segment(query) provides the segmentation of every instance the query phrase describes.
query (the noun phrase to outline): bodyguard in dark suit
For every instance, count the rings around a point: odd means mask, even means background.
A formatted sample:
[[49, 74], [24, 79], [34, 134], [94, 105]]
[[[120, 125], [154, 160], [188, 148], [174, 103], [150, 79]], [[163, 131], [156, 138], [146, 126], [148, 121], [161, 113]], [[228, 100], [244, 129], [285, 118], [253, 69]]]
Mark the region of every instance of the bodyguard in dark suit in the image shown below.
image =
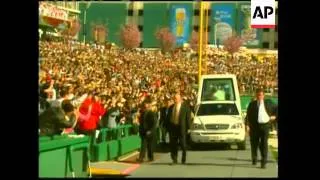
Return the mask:
[[154, 160], [154, 156], [153, 156], [155, 140], [156, 136], [157, 122], [157, 115], [156, 113], [152, 111], [152, 107], [151, 104], [152, 102], [150, 98], [147, 98], [144, 103], [145, 105], [145, 109], [142, 114], [141, 119], [139, 130], [140, 135], [141, 139], [141, 148], [139, 158], [136, 160], [139, 162], [143, 162], [146, 152], [147, 151], [149, 161], [153, 161]]
[[274, 112], [274, 108], [271, 100], [264, 99], [264, 93], [263, 89], [258, 89], [256, 92], [256, 96], [257, 100], [252, 101], [249, 105], [247, 111], [246, 122], [247, 130], [249, 130], [250, 140], [251, 146], [252, 164], [256, 166], [257, 160], [257, 151], [259, 146], [261, 156], [261, 168], [266, 168], [267, 161], [268, 157], [268, 140], [271, 123], [271, 118], [273, 118]]
[[186, 139], [188, 133], [191, 126], [191, 113], [189, 105], [182, 101], [181, 95], [178, 92], [174, 97], [175, 104], [170, 107], [169, 109], [168, 120], [170, 120], [166, 122], [166, 126], [168, 130], [170, 139], [171, 157], [173, 161], [173, 164], [177, 164], [178, 148], [178, 144], [180, 144], [182, 151], [182, 164], [186, 164], [186, 148], [187, 144]]
[[161, 140], [164, 146], [165, 144], [166, 146], [166, 140], [167, 130], [165, 126], [165, 122], [168, 122], [169, 121], [168, 117], [169, 119], [168, 113], [169, 115], [169, 109], [171, 105], [171, 103], [169, 99], [168, 98], [165, 102], [164, 106], [161, 108], [160, 109], [160, 124], [159, 124], [161, 131]]

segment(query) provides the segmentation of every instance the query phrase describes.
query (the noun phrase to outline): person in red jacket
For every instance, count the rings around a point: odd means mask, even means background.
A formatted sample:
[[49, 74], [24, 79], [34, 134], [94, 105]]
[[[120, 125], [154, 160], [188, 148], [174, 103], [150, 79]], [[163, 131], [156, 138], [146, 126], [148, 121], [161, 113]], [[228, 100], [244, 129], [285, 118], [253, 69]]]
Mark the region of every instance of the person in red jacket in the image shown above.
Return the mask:
[[100, 100], [96, 93], [88, 96], [81, 105], [79, 109], [79, 113], [78, 126], [76, 132], [79, 134], [84, 134], [90, 136], [90, 140], [92, 143], [95, 137], [95, 133], [101, 117], [105, 114], [105, 110], [103, 106], [100, 102]]

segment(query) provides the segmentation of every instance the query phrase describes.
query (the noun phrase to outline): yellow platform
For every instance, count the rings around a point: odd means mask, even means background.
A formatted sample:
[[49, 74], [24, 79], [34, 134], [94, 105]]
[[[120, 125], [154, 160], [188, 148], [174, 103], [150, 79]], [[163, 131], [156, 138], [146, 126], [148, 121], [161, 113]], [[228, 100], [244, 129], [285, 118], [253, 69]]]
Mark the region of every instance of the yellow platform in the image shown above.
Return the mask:
[[90, 170], [88, 167], [87, 172], [89, 175], [91, 170], [91, 175], [94, 176], [112, 175], [127, 176], [131, 174], [129, 173], [133, 171], [136, 169], [141, 165], [137, 164], [127, 163], [123, 163], [112, 161], [102, 161], [104, 162], [99, 162], [91, 163], [90, 166]]

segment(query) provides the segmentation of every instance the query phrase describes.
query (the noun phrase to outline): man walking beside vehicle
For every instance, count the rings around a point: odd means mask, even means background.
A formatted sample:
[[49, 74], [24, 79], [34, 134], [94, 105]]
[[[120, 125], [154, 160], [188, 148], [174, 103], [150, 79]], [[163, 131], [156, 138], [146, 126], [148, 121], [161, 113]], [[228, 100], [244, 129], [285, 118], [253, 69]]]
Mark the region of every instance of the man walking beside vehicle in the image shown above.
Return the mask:
[[176, 93], [174, 97], [175, 104], [170, 107], [169, 110], [168, 116], [169, 121], [167, 124], [167, 128], [169, 132], [170, 141], [171, 157], [173, 161], [173, 165], [177, 164], [178, 148], [178, 144], [180, 144], [182, 151], [182, 161], [181, 159], [182, 164], [186, 164], [186, 147], [187, 145], [186, 140], [187, 134], [189, 131], [191, 124], [191, 112], [189, 106], [184, 102], [182, 100], [180, 93]]
[[153, 111], [152, 102], [151, 98], [149, 97], [144, 101], [145, 109], [141, 118], [140, 127], [141, 147], [139, 157], [136, 162], [143, 163], [146, 152], [147, 150], [147, 153], [149, 161], [153, 161], [154, 159], [154, 143], [155, 145], [157, 118], [156, 113]]
[[265, 169], [266, 167], [268, 156], [268, 140], [271, 123], [270, 121], [273, 117], [271, 116], [274, 115], [272, 101], [264, 98], [264, 93], [263, 89], [257, 89], [256, 94], [256, 100], [252, 101], [249, 105], [247, 110], [246, 123], [247, 130], [249, 131], [251, 148], [252, 164], [256, 166], [257, 160], [257, 151], [259, 146], [261, 156], [261, 168]]
[[160, 121], [161, 137], [161, 141], [163, 146], [167, 145], [166, 144], [166, 140], [167, 130], [165, 126], [165, 122], [169, 122], [168, 121], [169, 116], [168, 115], [170, 106], [172, 105], [171, 100], [167, 99], [166, 98], [164, 105], [160, 110]]

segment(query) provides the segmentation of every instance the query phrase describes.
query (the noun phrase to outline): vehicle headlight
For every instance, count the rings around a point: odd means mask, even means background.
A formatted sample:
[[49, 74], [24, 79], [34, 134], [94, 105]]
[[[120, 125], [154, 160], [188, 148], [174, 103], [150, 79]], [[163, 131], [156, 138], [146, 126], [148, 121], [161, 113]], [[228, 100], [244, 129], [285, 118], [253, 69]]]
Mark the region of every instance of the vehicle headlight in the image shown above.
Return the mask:
[[193, 124], [193, 129], [203, 129], [202, 125], [200, 124]]
[[236, 129], [243, 128], [243, 127], [242, 123], [237, 123], [233, 125], [232, 124], [231, 129]]

